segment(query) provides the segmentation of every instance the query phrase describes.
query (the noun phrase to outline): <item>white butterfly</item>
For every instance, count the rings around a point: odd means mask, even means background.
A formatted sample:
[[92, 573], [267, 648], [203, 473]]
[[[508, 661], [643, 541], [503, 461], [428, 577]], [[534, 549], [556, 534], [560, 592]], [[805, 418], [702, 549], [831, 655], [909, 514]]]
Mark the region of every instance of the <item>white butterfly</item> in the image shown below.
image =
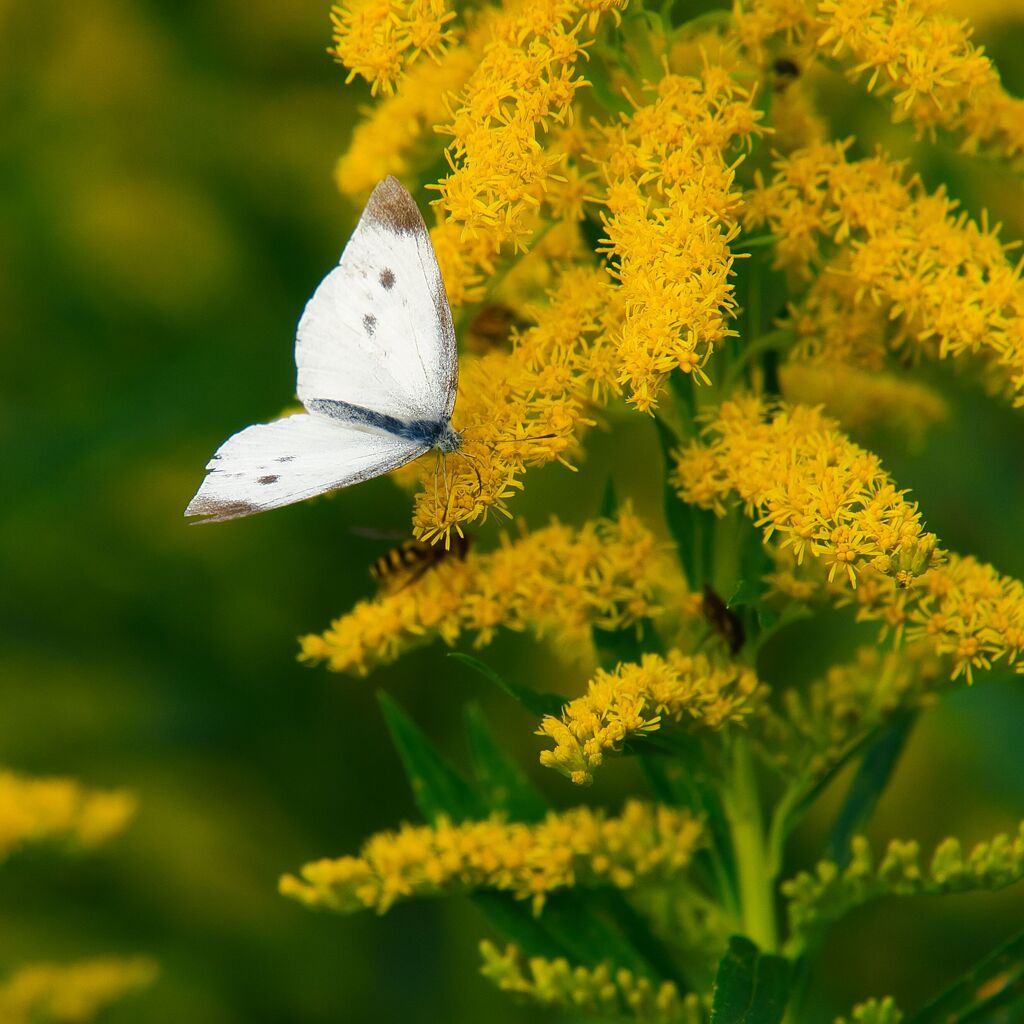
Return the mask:
[[297, 395], [308, 412], [245, 428], [222, 444], [207, 465], [208, 474], [184, 513], [203, 522], [223, 521], [279, 507], [384, 474], [437, 447], [443, 454], [460, 449], [461, 435], [451, 425], [458, 378], [456, 342], [449, 304], [436, 257], [424, 221], [412, 197], [394, 177], [377, 184], [336, 267], [325, 277], [306, 306], [298, 325], [296, 342]]

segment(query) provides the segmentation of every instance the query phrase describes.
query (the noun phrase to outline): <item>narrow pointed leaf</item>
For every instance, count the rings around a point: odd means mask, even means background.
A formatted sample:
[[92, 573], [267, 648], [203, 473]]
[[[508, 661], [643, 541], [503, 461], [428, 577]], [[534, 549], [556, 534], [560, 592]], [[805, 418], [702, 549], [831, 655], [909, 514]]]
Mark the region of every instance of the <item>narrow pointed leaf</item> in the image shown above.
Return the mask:
[[905, 1024], [980, 1024], [999, 1021], [1011, 1022], [1023, 1019], [1021, 1012], [1024, 1008], [1024, 931], [1020, 931], [985, 957], [958, 979], [938, 997], [909, 1018]]
[[420, 811], [428, 821], [435, 822], [442, 815], [456, 823], [486, 817], [486, 807], [462, 776], [451, 767], [432, 743], [386, 693], [380, 692], [378, 698], [393, 743], [400, 756], [412, 789], [414, 799]]
[[881, 730], [865, 752], [831, 831], [826, 857], [843, 867], [848, 863], [851, 853], [850, 841], [855, 833], [862, 832], [869, 821], [890, 779], [916, 720], [916, 715], [910, 711], [895, 715]]
[[529, 822], [541, 820], [548, 809], [547, 803], [530, 782], [514, 760], [503, 751], [496, 740], [479, 706], [471, 703], [465, 710], [465, 726], [474, 768], [477, 787], [489, 810], [503, 813], [509, 820]]
[[557, 694], [535, 690], [510, 681], [480, 660], [462, 652], [452, 652], [447, 656], [463, 663], [489, 680], [513, 698], [530, 712], [539, 717], [546, 715], [559, 716], [567, 699]]

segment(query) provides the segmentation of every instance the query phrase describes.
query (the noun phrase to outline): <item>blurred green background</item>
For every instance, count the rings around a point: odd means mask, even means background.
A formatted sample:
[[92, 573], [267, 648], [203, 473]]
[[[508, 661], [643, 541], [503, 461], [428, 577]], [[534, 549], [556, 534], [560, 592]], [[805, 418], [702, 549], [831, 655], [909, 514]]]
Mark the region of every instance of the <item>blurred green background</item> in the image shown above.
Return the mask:
[[[510, 1005], [477, 976], [476, 941], [486, 930], [472, 909], [458, 902], [400, 907], [384, 918], [315, 915], [276, 895], [277, 875], [315, 857], [354, 851], [365, 836], [415, 813], [377, 710], [374, 690], [386, 688], [457, 761], [461, 706], [480, 698], [533, 775], [560, 806], [582, 796], [537, 768], [533, 721], [505, 705], [433, 647], [364, 682], [298, 666], [295, 642], [372, 590], [365, 568], [382, 547], [349, 532], [355, 526], [403, 527], [409, 500], [386, 480], [258, 518], [195, 531], [180, 515], [216, 445], [242, 424], [274, 416], [292, 399], [294, 325], [306, 297], [337, 257], [357, 214], [335, 192], [331, 173], [366, 91], [343, 87], [344, 73], [327, 58], [327, 3], [268, 0], [94, 0], [48, 5], [0, 1], [0, 425], [5, 465], [0, 517], [0, 763], [25, 773], [74, 775], [89, 785], [133, 788], [142, 808], [127, 832], [90, 857], [73, 860], [40, 851], [15, 858], [0, 871], [0, 977], [24, 961], [142, 953], [158, 958], [163, 972], [154, 988], [113, 1008], [104, 1019], [199, 1024], [419, 1020], [534, 1020], [538, 1012]], [[1024, 684], [1010, 681], [962, 692], [924, 720], [874, 826], [875, 836], [978, 837], [1013, 827], [1024, 811]], [[920, 498], [929, 525], [949, 544], [1024, 577], [1024, 429], [1019, 416], [955, 381], [958, 413], [918, 452], [877, 444], [896, 477]], [[864, 909], [829, 947], [819, 1000], [822, 1013], [889, 991], [910, 1008], [1019, 924], [1024, 900], [1015, 892]], [[518, 511], [541, 523], [553, 509], [572, 522], [595, 510], [608, 471], [647, 508], [657, 508], [657, 451], [648, 421], [635, 417], [595, 439], [578, 478], [556, 468], [535, 475]], [[1021, 236], [1020, 180], [937, 147], [918, 148], [927, 181], [948, 180], [974, 213], [987, 205]], [[552, 687], [572, 675], [522, 638], [496, 643], [487, 660]], [[983, 24], [1010, 88], [1023, 93], [1020, 21]], [[907, 134], [888, 129], [884, 107], [863, 102], [854, 130], [909, 150]], [[618, 802], [637, 779], [623, 762], [585, 798]], [[804, 669], [821, 650], [801, 641], [776, 650], [776, 673], [799, 646]], [[813, 822], [793, 864], [816, 856]]]

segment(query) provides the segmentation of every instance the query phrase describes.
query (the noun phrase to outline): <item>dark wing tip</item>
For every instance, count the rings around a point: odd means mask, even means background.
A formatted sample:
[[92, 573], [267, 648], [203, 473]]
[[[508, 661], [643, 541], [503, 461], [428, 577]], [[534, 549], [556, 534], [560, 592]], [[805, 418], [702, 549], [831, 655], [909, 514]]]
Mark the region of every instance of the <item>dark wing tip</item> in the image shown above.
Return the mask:
[[411, 195], [394, 176], [389, 176], [377, 184], [368, 200], [363, 216], [370, 218], [398, 233], [426, 232], [425, 223], [417, 205]]
[[187, 517], [198, 517], [191, 519], [190, 525], [197, 525], [228, 520], [251, 515], [263, 510], [259, 507], [243, 501], [218, 501], [196, 495], [189, 504], [183, 514]]

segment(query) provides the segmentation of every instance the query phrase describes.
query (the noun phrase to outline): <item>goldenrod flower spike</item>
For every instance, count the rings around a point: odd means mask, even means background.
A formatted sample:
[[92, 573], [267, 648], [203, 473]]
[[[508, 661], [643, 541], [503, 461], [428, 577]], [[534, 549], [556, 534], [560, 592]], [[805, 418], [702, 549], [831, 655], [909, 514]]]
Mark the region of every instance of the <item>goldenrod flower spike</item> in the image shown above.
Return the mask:
[[553, 739], [556, 748], [541, 752], [540, 763], [561, 773], [577, 784], [589, 784], [607, 754], [618, 751], [627, 739], [658, 731], [665, 721], [687, 720], [696, 729], [716, 730], [730, 722], [742, 721], [752, 710], [759, 683], [753, 671], [737, 665], [715, 665], [703, 654], [689, 656], [673, 649], [665, 658], [652, 654], [645, 655], [640, 664], [619, 664], [612, 673], [600, 670], [588, 686], [586, 694], [566, 704], [559, 718], [546, 715], [537, 734]]
[[728, 501], [738, 499], [769, 540], [776, 534], [782, 547], [792, 549], [798, 564], [807, 554], [823, 561], [829, 582], [839, 577], [856, 588], [859, 574], [869, 567], [906, 585], [938, 561], [937, 539], [922, 529], [917, 507], [905, 500], [875, 456], [853, 443], [818, 409], [784, 405], [774, 407], [751, 395], [724, 402], [704, 431], [703, 438], [678, 452], [672, 480], [683, 500], [724, 513]]
[[156, 964], [145, 958], [125, 959], [109, 957], [68, 964], [34, 963], [21, 966], [8, 978], [0, 982], [0, 1019], [6, 1024], [34, 1024], [41, 1021], [55, 1021], [64, 1024], [86, 1024], [108, 1005], [134, 990], [148, 986], [155, 980], [158, 972]]
[[371, 83], [371, 91], [375, 95], [380, 91], [386, 95], [394, 92], [394, 83], [404, 69], [424, 53], [434, 60], [439, 60], [456, 34], [445, 26], [456, 16], [454, 11], [447, 10], [444, 0], [348, 0], [344, 4], [331, 8], [331, 18], [334, 28], [334, 45], [329, 51], [337, 61], [350, 69], [347, 81], [351, 82], [357, 74]]
[[279, 890], [307, 905], [346, 913], [368, 908], [384, 914], [398, 900], [488, 889], [512, 892], [519, 899], [530, 899], [537, 914], [542, 910], [547, 893], [566, 886], [613, 886], [625, 890], [641, 884], [665, 884], [687, 868], [701, 841], [701, 826], [688, 812], [630, 800], [619, 817], [608, 817], [603, 811], [584, 808], [550, 814], [539, 824], [509, 823], [495, 816], [486, 820], [455, 825], [441, 819], [435, 826], [404, 826], [397, 832], [379, 834], [368, 839], [359, 856], [317, 861], [304, 865], [299, 876], [284, 875]]
[[417, 496], [413, 519], [414, 532], [424, 540], [435, 540], [485, 517], [491, 509], [507, 515], [506, 503], [521, 486], [520, 479], [528, 466], [539, 466], [555, 460], [565, 463], [591, 421], [585, 415], [592, 403], [602, 403], [616, 389], [608, 336], [622, 320], [622, 304], [614, 286], [597, 269], [569, 267], [560, 275], [547, 304], [536, 312], [537, 324], [514, 337], [512, 352], [498, 351], [479, 357], [464, 357], [455, 420], [463, 435], [465, 454], [448, 458], [440, 474], [428, 460], [422, 460], [418, 470], [423, 490]]
[[983, 150], [1017, 164], [1024, 153], [1024, 102], [1007, 94], [990, 59], [971, 42], [971, 24], [948, 15], [945, 0], [824, 0], [816, 4], [795, 0], [738, 0], [734, 9], [733, 31], [756, 63], [766, 63], [772, 52], [773, 37], [782, 36], [804, 63], [822, 53], [847, 61], [849, 78], [865, 81], [867, 90], [891, 97], [894, 122], [910, 119], [920, 133], [934, 134], [937, 127], [961, 136], [961, 148], [968, 152]]
[[748, 228], [766, 225], [780, 237], [775, 250], [779, 264], [794, 274], [807, 276], [839, 246], [841, 257], [834, 270], [850, 277], [853, 287], [844, 288], [843, 305], [875, 303], [892, 323], [890, 344], [939, 358], [972, 357], [979, 360], [997, 386], [1011, 395], [1015, 405], [1024, 405], [1024, 285], [1020, 265], [1007, 262], [1008, 246], [1000, 242], [997, 231], [955, 212], [956, 204], [941, 191], [928, 195], [916, 178], [904, 182], [904, 166], [879, 156], [851, 163], [845, 159], [849, 141], [809, 147], [779, 161], [770, 184], [759, 183], [751, 194], [743, 217]]
[[681, 582], [652, 533], [626, 508], [615, 521], [598, 520], [577, 530], [556, 523], [511, 542], [507, 538], [497, 550], [487, 553], [471, 552], [464, 561], [448, 560], [399, 592], [357, 604], [351, 612], [336, 621], [323, 635], [302, 637], [302, 660], [326, 663], [330, 669], [364, 674], [375, 665], [392, 661], [403, 651], [436, 636], [451, 644], [466, 632], [474, 633], [477, 646], [489, 643], [499, 626], [518, 631], [529, 630], [541, 637], [554, 636], [563, 644], [590, 650], [590, 626], [621, 629], [658, 612], [665, 600]]
[[654, 408], [668, 374], [677, 368], [706, 382], [704, 367], [714, 350], [735, 333], [728, 325], [736, 309], [730, 278], [733, 258], [729, 246], [739, 232], [736, 219], [742, 193], [734, 185], [735, 158], [725, 154], [749, 143], [760, 130], [751, 94], [721, 68], [707, 67], [700, 77], [667, 74], [650, 92], [652, 99], [606, 130], [594, 158], [604, 182], [599, 193], [606, 241], [601, 250], [611, 257], [611, 273], [619, 283], [626, 315], [620, 330], [612, 337], [617, 349], [618, 382], [627, 389], [629, 401], [641, 412]]
[[30, 778], [0, 769], [0, 861], [16, 849], [33, 842], [58, 842], [81, 848], [91, 848], [101, 844], [121, 830], [135, 812], [136, 799], [126, 791], [100, 791], [87, 789], [72, 779], [56, 778]]
[[695, 993], [682, 994], [673, 982], [655, 983], [626, 969], [605, 963], [593, 968], [572, 965], [563, 958], [551, 960], [540, 957], [524, 958], [516, 946], [510, 945], [501, 951], [492, 942], [484, 941], [479, 945], [483, 963], [480, 972], [500, 989], [543, 1006], [615, 1019], [622, 1017], [622, 1006], [628, 1007], [629, 1019], [644, 1024], [704, 1024], [706, 1017], [701, 1001]]
[[979, 843], [965, 856], [960, 842], [954, 838], [946, 838], [936, 848], [927, 866], [922, 865], [920, 847], [916, 841], [891, 840], [880, 861], [876, 861], [866, 837], [856, 835], [852, 841], [850, 863], [842, 870], [832, 861], [820, 861], [813, 872], [802, 872], [782, 885], [782, 891], [789, 901], [789, 916], [795, 934], [801, 937], [870, 900], [886, 895], [902, 896], [1000, 889], [1024, 878], [1024, 822], [1015, 835], [999, 834], [989, 841]]

